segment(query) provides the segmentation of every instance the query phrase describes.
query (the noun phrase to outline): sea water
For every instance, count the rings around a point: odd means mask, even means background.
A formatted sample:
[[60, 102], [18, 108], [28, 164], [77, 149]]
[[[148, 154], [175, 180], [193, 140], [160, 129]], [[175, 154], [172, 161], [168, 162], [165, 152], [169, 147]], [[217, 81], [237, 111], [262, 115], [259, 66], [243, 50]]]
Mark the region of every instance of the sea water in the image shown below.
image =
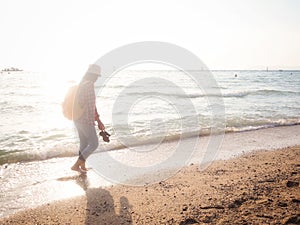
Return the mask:
[[[182, 72], [174, 70], [160, 70], [142, 71], [122, 71], [116, 74], [106, 83], [96, 89], [98, 111], [107, 131], [112, 134], [110, 144], [100, 142], [99, 149], [112, 150], [123, 148], [128, 138], [131, 145], [142, 145], [149, 142], [154, 138], [165, 138], [174, 139], [179, 138], [182, 133], [182, 123], [190, 129], [183, 131], [195, 134], [208, 135], [211, 127], [211, 114], [206, 94]], [[72, 80], [65, 80], [46, 74], [27, 72], [1, 72], [0, 77], [0, 104], [1, 108], [0, 127], [0, 164], [24, 161], [41, 160], [56, 157], [76, 156], [78, 142], [76, 131], [72, 123], [63, 117], [61, 104], [68, 87], [76, 83]], [[212, 74], [218, 85], [224, 105], [225, 109], [225, 132], [236, 132], [277, 126], [294, 125], [300, 124], [300, 71], [212, 71]], [[188, 106], [183, 116], [174, 109], [174, 103], [177, 99], [189, 99], [197, 111], [190, 112]], [[162, 86], [158, 90], [165, 89], [162, 97], [150, 89], [150, 85], [159, 87], [160, 83], [159, 77], [168, 81], [177, 82], [176, 86], [184, 91], [179, 93], [174, 87]], [[129, 112], [124, 111], [119, 102], [126, 103], [133, 97], [138, 100], [131, 104]], [[141, 87], [132, 87], [135, 81], [151, 77], [152, 84], [141, 83]], [[132, 90], [121, 94], [125, 88]], [[118, 120], [113, 117], [122, 118]]]
[[[68, 197], [83, 195], [87, 181], [71, 171], [70, 166], [75, 162], [78, 151], [78, 138], [72, 122], [64, 118], [62, 114], [61, 104], [68, 87], [76, 84], [75, 80], [32, 72], [3, 72], [0, 76], [0, 103], [1, 107], [0, 128], [0, 162], [1, 200], [0, 215], [4, 216], [25, 208]], [[176, 146], [176, 142], [184, 135], [187, 139], [200, 136], [200, 141], [196, 144], [196, 149], [204, 149], [208, 142], [212, 124], [212, 115], [207, 95], [201, 85], [197, 84], [182, 72], [174, 70], [124, 70], [116, 73], [106, 82], [96, 84], [97, 108], [108, 132], [112, 134], [110, 143], [101, 142], [96, 152], [110, 151], [116, 159], [122, 158], [123, 162], [135, 164], [132, 160], [135, 152], [130, 150], [132, 145], [136, 149], [146, 149], [148, 145], [152, 146], [168, 139], [153, 153], [161, 159], [166, 158]], [[225, 123], [224, 131], [228, 133], [224, 139], [217, 159], [225, 159], [243, 152], [259, 149], [272, 149], [299, 144], [300, 104], [300, 71], [212, 71], [212, 75], [218, 84], [214, 88], [220, 90], [219, 97], [224, 101]], [[112, 184], [104, 177], [100, 178], [93, 170], [88, 173], [88, 187], [97, 187]], [[176, 110], [176, 102], [181, 102], [181, 98], [191, 100], [193, 110], [183, 105], [186, 109], [183, 114]], [[197, 164], [202, 154], [199, 150], [190, 161]], [[140, 163], [152, 163], [155, 158], [139, 158]], [[161, 82], [161, 78], [175, 85], [167, 86]], [[138, 85], [140, 79], [148, 79], [149, 82]], [[123, 105], [130, 104], [127, 113]], [[182, 129], [183, 122], [188, 129]], [[152, 87], [158, 87], [156, 93]], [[137, 101], [131, 102], [132, 98]]]

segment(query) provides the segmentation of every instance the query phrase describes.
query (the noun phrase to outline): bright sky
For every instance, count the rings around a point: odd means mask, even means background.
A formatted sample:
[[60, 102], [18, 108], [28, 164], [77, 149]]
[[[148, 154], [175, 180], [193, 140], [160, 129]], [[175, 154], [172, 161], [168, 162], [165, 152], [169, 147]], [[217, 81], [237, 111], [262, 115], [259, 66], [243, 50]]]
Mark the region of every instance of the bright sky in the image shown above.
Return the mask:
[[139, 41], [165, 41], [181, 46], [194, 53], [211, 69], [266, 69], [300, 69], [300, 1], [296, 0], [153, 0], [111, 0], [107, 1], [95, 0], [50, 0], [46, 1], [34, 0], [1, 0], [0, 5], [1, 12], [0, 17], [1, 40], [0, 45], [0, 68], [14, 66], [25, 70], [49, 72], [54, 74], [58, 71], [66, 73], [84, 73], [89, 64], [94, 62], [104, 54], [117, 47]]

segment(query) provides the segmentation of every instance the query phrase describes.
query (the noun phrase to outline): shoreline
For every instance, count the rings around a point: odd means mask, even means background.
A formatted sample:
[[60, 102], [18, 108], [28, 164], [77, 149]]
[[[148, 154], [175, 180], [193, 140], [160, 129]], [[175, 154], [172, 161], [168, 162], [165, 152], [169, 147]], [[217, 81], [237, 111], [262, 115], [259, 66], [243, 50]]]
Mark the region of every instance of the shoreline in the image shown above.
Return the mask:
[[[0, 189], [2, 205], [0, 207], [0, 218], [6, 217], [20, 211], [57, 201], [85, 195], [85, 191], [80, 186], [81, 179], [76, 172], [69, 170], [76, 159], [76, 157], [63, 158], [56, 158], [40, 161], [36, 161], [13, 164], [8, 164], [7, 167], [1, 167], [0, 177], [2, 184]], [[224, 160], [228, 160], [261, 150], [270, 150], [279, 149], [291, 146], [300, 146], [300, 125], [295, 126], [277, 127], [259, 130], [225, 134], [224, 138], [217, 151], [208, 156], [212, 161]], [[174, 164], [169, 164], [175, 166], [168, 175], [168, 168], [162, 168], [147, 175], [138, 169], [138, 174], [129, 174], [123, 171], [118, 167], [110, 167], [110, 171], [114, 173], [126, 175], [128, 181], [141, 185], [147, 184], [174, 176], [181, 168], [185, 168], [191, 164], [200, 165], [199, 169], [203, 170], [209, 167], [211, 161], [206, 161], [202, 154], [207, 151], [206, 147], [209, 142], [209, 137], [200, 138], [190, 159], [185, 164], [181, 164], [179, 168]], [[135, 152], [128, 149], [110, 152], [111, 156], [122, 162], [128, 163], [133, 166], [138, 162], [145, 166], [150, 162], [167, 156], [173, 151], [176, 146], [176, 142], [162, 143], [158, 150], [159, 155], [152, 151], [135, 160]], [[86, 181], [89, 185], [89, 188], [108, 187], [114, 184], [112, 177], [105, 178], [104, 174], [98, 175], [93, 168], [88, 173]], [[186, 141], [196, 141], [191, 138]]]
[[300, 166], [299, 162], [300, 152], [300, 145], [297, 146], [274, 150], [261, 150], [243, 154], [235, 158], [215, 161], [203, 171], [196, 165], [192, 165], [183, 169], [173, 177], [153, 185], [136, 187], [120, 185], [108, 187], [89, 188], [84, 177], [78, 176], [76, 182], [85, 192], [84, 196], [52, 202], [32, 209], [28, 209], [0, 219], [0, 223], [7, 224], [54, 224], [59, 223], [84, 224], [193, 224], [192, 222], [215, 224], [229, 224], [236, 223], [253, 224], [257, 223], [284, 224], [300, 222], [300, 216], [297, 209], [300, 203]]
[[[32, 156], [27, 156], [25, 152], [20, 152], [20, 155], [16, 155], [14, 159], [4, 158], [6, 157], [11, 157], [4, 154], [0, 160], [0, 166], [18, 163], [27, 163], [53, 159], [58, 158], [66, 158], [78, 156], [74, 153], [72, 156], [72, 153], [68, 152], [64, 155], [55, 155], [57, 154], [47, 156], [40, 154], [36, 153], [32, 153]], [[286, 129], [290, 127], [295, 127], [300, 130], [300, 123], [296, 122], [296, 123], [280, 125], [267, 125], [260, 127], [254, 128], [235, 131], [231, 130], [228, 130], [220, 134], [225, 136], [232, 135], [239, 135], [244, 133], [261, 132], [268, 131], [274, 129]], [[149, 140], [149, 141], [141, 143], [128, 146], [123, 145], [117, 146], [108, 149], [106, 145], [102, 146], [105, 152], [109, 152], [124, 151], [129, 148], [137, 148], [143, 146], [151, 145], [155, 145], [157, 142], [153, 140]], [[218, 133], [214, 134], [211, 134], [206, 132], [193, 132], [185, 134], [185, 139], [197, 139], [195, 138], [204, 139], [213, 136], [219, 135]], [[167, 137], [163, 140], [162, 144], [166, 143], [173, 142], [180, 140], [179, 135], [174, 135], [176, 136]], [[102, 153], [101, 149], [94, 152], [97, 153]], [[30, 158], [34, 156], [36, 158]], [[69, 147], [74, 147], [73, 145]], [[288, 146], [294, 146], [293, 145]]]

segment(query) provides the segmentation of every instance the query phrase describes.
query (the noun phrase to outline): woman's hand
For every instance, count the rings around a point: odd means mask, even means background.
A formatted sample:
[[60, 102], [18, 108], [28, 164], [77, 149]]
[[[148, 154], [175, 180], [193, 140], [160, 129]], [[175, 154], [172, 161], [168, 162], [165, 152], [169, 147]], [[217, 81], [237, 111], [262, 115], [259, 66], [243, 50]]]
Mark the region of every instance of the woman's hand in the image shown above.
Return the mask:
[[103, 123], [99, 120], [98, 122], [97, 120], [98, 124], [98, 128], [101, 130], [105, 130], [105, 127]]

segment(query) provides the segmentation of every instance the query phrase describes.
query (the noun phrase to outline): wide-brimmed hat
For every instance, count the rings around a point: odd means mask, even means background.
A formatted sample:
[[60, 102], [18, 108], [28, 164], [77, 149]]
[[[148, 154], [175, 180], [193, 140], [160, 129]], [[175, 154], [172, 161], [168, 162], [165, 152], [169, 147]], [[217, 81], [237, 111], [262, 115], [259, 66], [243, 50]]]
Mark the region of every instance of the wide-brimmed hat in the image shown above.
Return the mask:
[[99, 65], [95, 64], [91, 64], [90, 66], [89, 64], [89, 67], [86, 73], [86, 75], [90, 75], [101, 76], [101, 67]]

